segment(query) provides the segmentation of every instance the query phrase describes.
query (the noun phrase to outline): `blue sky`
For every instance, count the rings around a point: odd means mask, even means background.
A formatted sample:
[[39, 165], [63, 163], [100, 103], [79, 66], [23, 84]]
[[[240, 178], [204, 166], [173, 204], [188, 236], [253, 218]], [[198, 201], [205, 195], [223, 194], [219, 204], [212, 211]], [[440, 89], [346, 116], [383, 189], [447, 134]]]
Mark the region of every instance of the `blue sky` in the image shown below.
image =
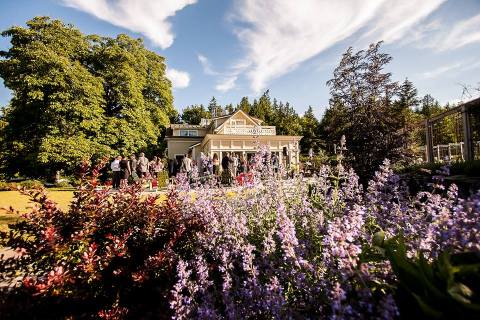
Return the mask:
[[[22, 25], [34, 16], [46, 15], [73, 24], [85, 33], [112, 36], [122, 33], [144, 38], [147, 47], [167, 58], [168, 74], [174, 84], [175, 106], [179, 109], [191, 104], [207, 103], [213, 95], [221, 104], [238, 103], [242, 96], [257, 97], [268, 88], [271, 96], [283, 101], [289, 101], [299, 113], [303, 113], [309, 105], [313, 106], [316, 114], [320, 117], [328, 103], [329, 93], [325, 83], [329, 79], [343, 52], [351, 45], [358, 50], [366, 47], [370, 42], [385, 40], [384, 50], [395, 58], [389, 66], [395, 80], [403, 80], [406, 76], [417, 86], [420, 96], [429, 93], [443, 103], [469, 99], [462, 95], [461, 84], [476, 85], [480, 80], [480, 0], [297, 0], [34, 0], [0, 0], [0, 29], [4, 30], [13, 25]], [[11, 93], [1, 83], [0, 88], [0, 105], [7, 105]], [[0, 50], [7, 50], [10, 44], [7, 37], [0, 40]]]

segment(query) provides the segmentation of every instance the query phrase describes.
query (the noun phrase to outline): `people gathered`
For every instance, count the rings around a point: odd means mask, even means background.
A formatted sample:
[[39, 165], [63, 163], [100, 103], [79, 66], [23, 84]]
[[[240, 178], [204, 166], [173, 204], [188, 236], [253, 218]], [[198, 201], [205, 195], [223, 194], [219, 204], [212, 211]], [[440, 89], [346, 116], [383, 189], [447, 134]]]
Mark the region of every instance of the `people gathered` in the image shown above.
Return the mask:
[[[158, 183], [158, 177], [164, 170], [169, 179], [173, 179], [180, 173], [185, 174], [191, 182], [199, 178], [212, 177], [222, 184], [231, 185], [235, 179], [238, 183], [242, 183], [246, 176], [249, 175], [255, 163], [254, 157], [242, 154], [226, 152], [221, 155], [221, 160], [217, 153], [213, 153], [213, 155], [201, 153], [195, 160], [191, 152], [166, 160], [165, 165], [162, 157], [156, 156], [150, 161], [142, 151], [137, 157], [134, 153], [129, 156], [118, 156], [111, 162], [110, 167], [112, 174], [112, 186], [114, 189], [125, 188], [130, 182], [145, 181], [150, 182], [150, 187], [153, 182]], [[272, 153], [270, 157], [270, 162], [274, 172], [278, 173], [280, 165], [280, 160], [278, 154]], [[192, 172], [199, 172], [194, 176]]]

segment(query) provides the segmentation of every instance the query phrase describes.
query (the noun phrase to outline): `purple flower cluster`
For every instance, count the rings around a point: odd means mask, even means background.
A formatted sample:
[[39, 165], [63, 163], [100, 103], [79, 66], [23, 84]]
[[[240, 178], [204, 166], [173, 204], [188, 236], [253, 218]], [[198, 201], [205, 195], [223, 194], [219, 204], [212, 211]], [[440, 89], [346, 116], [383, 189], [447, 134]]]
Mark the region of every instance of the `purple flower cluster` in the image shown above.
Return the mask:
[[393, 298], [392, 285], [395, 280], [388, 262], [366, 262], [361, 259], [365, 247], [371, 247], [375, 232], [382, 231], [389, 238], [400, 234], [404, 236], [411, 256], [422, 252], [433, 258], [442, 250], [480, 250], [480, 193], [466, 200], [458, 198], [456, 187], [452, 186], [445, 192], [441, 192], [438, 181], [434, 186], [434, 191], [412, 194], [391, 169], [386, 160], [364, 191], [355, 173], [342, 167], [322, 167], [317, 176], [309, 180], [298, 178], [286, 180], [278, 179], [269, 166], [268, 158], [270, 154], [267, 147], [260, 147], [255, 159], [255, 178], [253, 184], [228, 190], [209, 186], [200, 187], [181, 196], [180, 211], [191, 219], [198, 219], [208, 227], [198, 235], [191, 245], [195, 250], [193, 256], [178, 255], [178, 281], [172, 292], [171, 306], [177, 319], [194, 318], [216, 319], [265, 318], [283, 319], [289, 318], [368, 319], [372, 318], [391, 319], [398, 317], [399, 312]]

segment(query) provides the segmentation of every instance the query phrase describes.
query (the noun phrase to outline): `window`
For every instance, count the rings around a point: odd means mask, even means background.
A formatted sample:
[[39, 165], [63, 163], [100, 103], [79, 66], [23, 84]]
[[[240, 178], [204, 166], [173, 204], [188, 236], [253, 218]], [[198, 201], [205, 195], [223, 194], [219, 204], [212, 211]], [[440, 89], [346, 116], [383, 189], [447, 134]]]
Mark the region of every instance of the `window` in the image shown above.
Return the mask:
[[191, 137], [198, 136], [198, 131], [196, 130], [180, 130], [180, 136], [187, 137]]
[[237, 126], [242, 126], [246, 125], [246, 121], [243, 119], [240, 119], [236, 120], [231, 120], [232, 125]]

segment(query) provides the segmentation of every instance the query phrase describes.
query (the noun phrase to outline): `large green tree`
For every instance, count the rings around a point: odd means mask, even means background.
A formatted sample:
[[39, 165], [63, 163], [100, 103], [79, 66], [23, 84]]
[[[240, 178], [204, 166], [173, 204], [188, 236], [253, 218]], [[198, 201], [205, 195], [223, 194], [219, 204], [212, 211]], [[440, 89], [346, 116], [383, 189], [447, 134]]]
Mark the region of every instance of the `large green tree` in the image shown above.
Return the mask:
[[71, 170], [82, 160], [118, 153], [130, 153], [158, 144], [162, 131], [169, 122], [169, 116], [174, 113], [171, 84], [164, 74], [166, 68], [164, 58], [146, 49], [141, 40], [135, 40], [123, 34], [114, 39], [96, 36], [86, 36], [73, 26], [45, 17], [37, 17], [27, 22], [27, 27], [13, 27], [3, 32], [2, 36], [10, 38], [11, 46], [8, 51], [0, 51], [0, 74], [6, 86], [13, 92], [13, 96], [5, 111], [4, 120], [7, 124], [3, 130], [2, 158], [9, 174], [19, 173], [34, 176], [41, 176], [60, 169]]
[[369, 178], [386, 157], [395, 162], [396, 161], [405, 160], [409, 155], [406, 146], [410, 134], [403, 129], [406, 121], [403, 111], [395, 106], [395, 98], [399, 92], [399, 84], [391, 80], [391, 74], [383, 70], [392, 58], [388, 54], [380, 52], [380, 42], [369, 46], [368, 50], [355, 52], [350, 47], [343, 56], [339, 65], [334, 72], [333, 78], [327, 82], [331, 92], [330, 106], [325, 118], [322, 122], [328, 143], [338, 143], [342, 135], [346, 135], [349, 159], [351, 164], [363, 179]]

